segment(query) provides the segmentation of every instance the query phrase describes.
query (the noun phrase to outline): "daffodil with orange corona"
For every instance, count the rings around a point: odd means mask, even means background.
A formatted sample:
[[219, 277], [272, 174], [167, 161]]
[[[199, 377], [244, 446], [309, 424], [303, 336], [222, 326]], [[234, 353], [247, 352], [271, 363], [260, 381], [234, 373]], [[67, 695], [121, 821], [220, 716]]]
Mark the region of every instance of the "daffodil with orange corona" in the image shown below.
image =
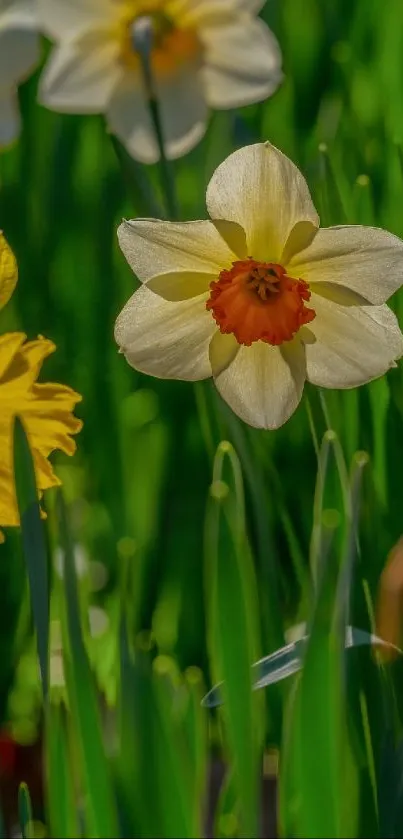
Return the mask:
[[150, 50], [149, 60], [160, 110], [166, 153], [169, 158], [179, 157], [196, 145], [205, 133], [209, 109], [228, 109], [264, 100], [276, 90], [282, 79], [280, 49], [274, 36], [257, 14], [266, 0], [79, 0], [36, 0], [40, 25], [56, 43], [42, 77], [40, 87], [40, 101], [52, 110], [75, 113], [104, 113], [110, 128], [125, 145], [134, 158], [146, 163], [155, 162], [159, 156], [142, 70], [141, 50]]
[[403, 283], [403, 241], [384, 230], [356, 225], [321, 228], [304, 176], [288, 158], [267, 142], [239, 149], [218, 167], [207, 188], [207, 207], [211, 220], [180, 223], [143, 219], [123, 222], [118, 232], [121, 249], [142, 285], [129, 301], [116, 321], [115, 339], [131, 366], [156, 377], [195, 380], [212, 377], [221, 396], [244, 421], [258, 428], [274, 429], [282, 425], [298, 407], [306, 380], [325, 388], [352, 388], [383, 375], [403, 354], [403, 337], [393, 311], [384, 303]]
[[[71, 414], [75, 405], [82, 398], [69, 387], [53, 383], [37, 383], [43, 362], [56, 348], [52, 342], [41, 337], [27, 342], [25, 333], [15, 332], [0, 336], [0, 527], [11, 527], [19, 525], [19, 516], [16, 498], [13, 465], [13, 428], [15, 415], [19, 416], [24, 425], [33, 455], [37, 484], [40, 494], [43, 490], [61, 484], [48, 459], [51, 452], [58, 449], [69, 455], [74, 453], [76, 446], [71, 436], [79, 432], [82, 422]], [[0, 308], [8, 302], [17, 282], [17, 266], [15, 258], [4, 237], [0, 231]], [[0, 530], [0, 542], [5, 540]]]

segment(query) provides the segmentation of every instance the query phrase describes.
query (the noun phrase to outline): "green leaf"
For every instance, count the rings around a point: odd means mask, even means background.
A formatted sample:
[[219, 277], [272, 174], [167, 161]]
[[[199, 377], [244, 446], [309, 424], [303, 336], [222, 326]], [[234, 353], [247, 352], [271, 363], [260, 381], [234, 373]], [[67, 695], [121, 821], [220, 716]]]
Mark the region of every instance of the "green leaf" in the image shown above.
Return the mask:
[[41, 520], [40, 509], [33, 460], [29, 444], [22, 421], [17, 415], [14, 425], [14, 466], [17, 500], [20, 516], [24, 553], [28, 576], [32, 609], [37, 636], [37, 644], [43, 691], [45, 699], [48, 692], [48, 657], [49, 635], [49, 594], [48, 563], [43, 524]]
[[77, 818], [76, 794], [71, 756], [71, 745], [69, 737], [67, 713], [63, 705], [50, 702], [45, 710], [45, 729], [46, 789], [50, 835], [64, 839], [72, 839], [81, 835], [79, 829]]
[[18, 796], [18, 805], [20, 826], [23, 839], [34, 839], [32, 808], [30, 795], [28, 787], [25, 783], [21, 783], [19, 787]]
[[88, 836], [103, 837], [117, 836], [117, 819], [115, 795], [107, 756], [104, 749], [98, 699], [84, 644], [80, 617], [72, 540], [63, 495], [58, 491], [59, 532], [64, 558], [65, 608], [64, 623], [68, 638], [68, 643], [64, 658], [67, 689], [77, 739], [81, 774], [86, 796], [85, 820]]
[[[237, 455], [229, 443], [223, 442], [218, 447], [213, 470], [213, 481], [207, 508], [205, 538], [206, 564], [206, 591], [208, 615], [208, 637], [210, 658], [213, 674], [223, 678], [223, 694], [225, 702], [223, 710], [225, 729], [232, 760], [239, 803], [241, 836], [258, 836], [258, 816], [260, 751], [262, 747], [263, 721], [263, 707], [257, 694], [252, 694], [251, 665], [260, 645], [257, 621], [259, 610], [254, 569], [246, 532], [242, 476]], [[230, 467], [229, 484], [223, 481], [224, 460], [228, 457]]]

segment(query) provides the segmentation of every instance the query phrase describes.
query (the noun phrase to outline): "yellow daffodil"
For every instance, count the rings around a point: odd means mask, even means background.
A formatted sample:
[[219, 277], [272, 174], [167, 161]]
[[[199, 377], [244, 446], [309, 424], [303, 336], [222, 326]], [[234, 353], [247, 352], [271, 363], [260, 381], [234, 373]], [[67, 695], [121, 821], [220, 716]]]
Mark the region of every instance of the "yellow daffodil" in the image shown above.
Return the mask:
[[403, 337], [394, 314], [384, 303], [403, 283], [403, 241], [382, 229], [358, 226], [321, 228], [305, 179], [292, 162], [268, 142], [239, 149], [217, 168], [207, 189], [207, 207], [212, 220], [178, 223], [149, 220], [124, 221], [119, 230], [120, 247], [143, 286], [132, 296], [117, 320], [115, 338], [132, 367], [157, 377], [196, 380], [212, 376], [221, 395], [243, 420], [256, 427], [274, 429], [284, 423], [296, 409], [302, 394], [305, 380], [326, 388], [352, 388], [384, 374], [403, 353]]
[[16, 95], [16, 90], [19, 83], [29, 76], [39, 59], [39, 40], [37, 35], [34, 11], [35, 7], [34, 0], [0, 0], [0, 148], [7, 145], [18, 136], [20, 125], [20, 120]]
[[[18, 526], [19, 518], [15, 492], [13, 461], [13, 425], [16, 414], [23, 421], [32, 451], [39, 491], [61, 484], [48, 460], [49, 453], [58, 449], [69, 455], [74, 453], [76, 446], [70, 435], [76, 434], [83, 423], [72, 415], [73, 407], [82, 398], [67, 386], [50, 383], [37, 383], [43, 360], [55, 350], [55, 344], [41, 337], [28, 342], [24, 333], [8, 333], [0, 337], [0, 527]], [[17, 281], [17, 268], [15, 260], [2, 234], [0, 234], [0, 307], [7, 302]], [[5, 540], [0, 530], [0, 542]]]
[[40, 87], [40, 101], [55, 111], [78, 113], [105, 113], [109, 126], [136, 159], [148, 163], [156, 161], [159, 155], [144, 89], [140, 60], [136, 45], [146, 20], [151, 30], [153, 43], [151, 62], [160, 109], [167, 155], [172, 158], [183, 155], [199, 142], [205, 130], [209, 108], [226, 109], [260, 101], [272, 94], [281, 81], [281, 55], [276, 39], [262, 20], [255, 16], [266, 0], [79, 0], [37, 0], [41, 24], [57, 44], [43, 75]]

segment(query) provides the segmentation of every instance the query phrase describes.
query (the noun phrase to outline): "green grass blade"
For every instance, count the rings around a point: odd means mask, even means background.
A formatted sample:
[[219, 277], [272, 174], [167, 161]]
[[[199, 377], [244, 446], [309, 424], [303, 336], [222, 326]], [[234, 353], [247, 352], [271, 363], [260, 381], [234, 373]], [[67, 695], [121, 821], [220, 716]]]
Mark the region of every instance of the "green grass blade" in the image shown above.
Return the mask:
[[32, 609], [37, 636], [37, 643], [43, 692], [46, 698], [48, 690], [48, 656], [49, 634], [49, 594], [48, 563], [43, 524], [41, 520], [40, 509], [33, 460], [29, 444], [24, 427], [18, 415], [14, 424], [14, 461], [15, 479], [17, 499], [20, 516], [24, 553], [28, 576]]
[[45, 713], [45, 733], [46, 785], [48, 816], [48, 823], [51, 835], [63, 839], [74, 839], [81, 836], [78, 824], [77, 815], [76, 795], [73, 777], [73, 767], [71, 759], [67, 717], [67, 713], [63, 705], [50, 702]]
[[285, 835], [317, 837], [321, 836], [338, 837], [353, 835], [357, 824], [357, 770], [352, 755], [347, 723], [344, 653], [351, 587], [353, 561], [356, 554], [361, 471], [367, 460], [365, 455], [357, 455], [352, 476], [350, 513], [346, 518], [342, 553], [339, 562], [335, 551], [321, 559], [322, 572], [320, 576], [310, 635], [307, 644], [301, 677], [289, 708], [286, 729], [287, 736], [284, 746], [286, 768], [281, 786], [282, 817]]
[[23, 839], [34, 839], [33, 823], [31, 799], [28, 787], [25, 783], [21, 783], [18, 792], [18, 806], [20, 826]]
[[68, 637], [68, 649], [65, 656], [66, 682], [75, 729], [78, 741], [78, 750], [81, 762], [81, 774], [86, 796], [86, 804], [85, 819], [88, 836], [106, 837], [117, 836], [117, 820], [115, 796], [107, 757], [104, 748], [98, 701], [83, 639], [78, 599], [73, 548], [65, 504], [60, 491], [58, 495], [59, 529], [61, 545], [64, 555], [65, 611], [65, 621]]
[[[206, 589], [208, 616], [208, 631], [210, 659], [214, 676], [224, 679], [223, 694], [225, 702], [223, 710], [227, 739], [233, 762], [239, 804], [241, 836], [254, 836], [258, 834], [259, 755], [262, 744], [262, 708], [257, 694], [252, 694], [251, 666], [259, 646], [257, 623], [258, 604], [253, 565], [246, 534], [242, 479], [239, 462], [234, 450], [229, 443], [221, 443], [217, 451], [213, 472], [213, 482], [207, 509], [205, 534], [206, 564]], [[229, 485], [223, 482], [224, 459], [228, 456], [230, 463]]]

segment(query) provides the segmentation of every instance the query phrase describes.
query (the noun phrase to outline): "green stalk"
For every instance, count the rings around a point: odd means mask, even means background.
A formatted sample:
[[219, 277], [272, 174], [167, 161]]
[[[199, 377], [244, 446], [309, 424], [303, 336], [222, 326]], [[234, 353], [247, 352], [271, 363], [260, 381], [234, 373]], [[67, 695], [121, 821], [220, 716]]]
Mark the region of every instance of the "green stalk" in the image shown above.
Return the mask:
[[166, 156], [161, 116], [155, 82], [151, 64], [151, 58], [154, 39], [153, 23], [151, 17], [145, 16], [137, 19], [133, 26], [132, 36], [134, 47], [138, 54], [140, 59], [146, 96], [160, 154], [160, 169], [161, 185], [164, 193], [169, 219], [174, 220], [178, 218], [177, 202], [172, 168]]

